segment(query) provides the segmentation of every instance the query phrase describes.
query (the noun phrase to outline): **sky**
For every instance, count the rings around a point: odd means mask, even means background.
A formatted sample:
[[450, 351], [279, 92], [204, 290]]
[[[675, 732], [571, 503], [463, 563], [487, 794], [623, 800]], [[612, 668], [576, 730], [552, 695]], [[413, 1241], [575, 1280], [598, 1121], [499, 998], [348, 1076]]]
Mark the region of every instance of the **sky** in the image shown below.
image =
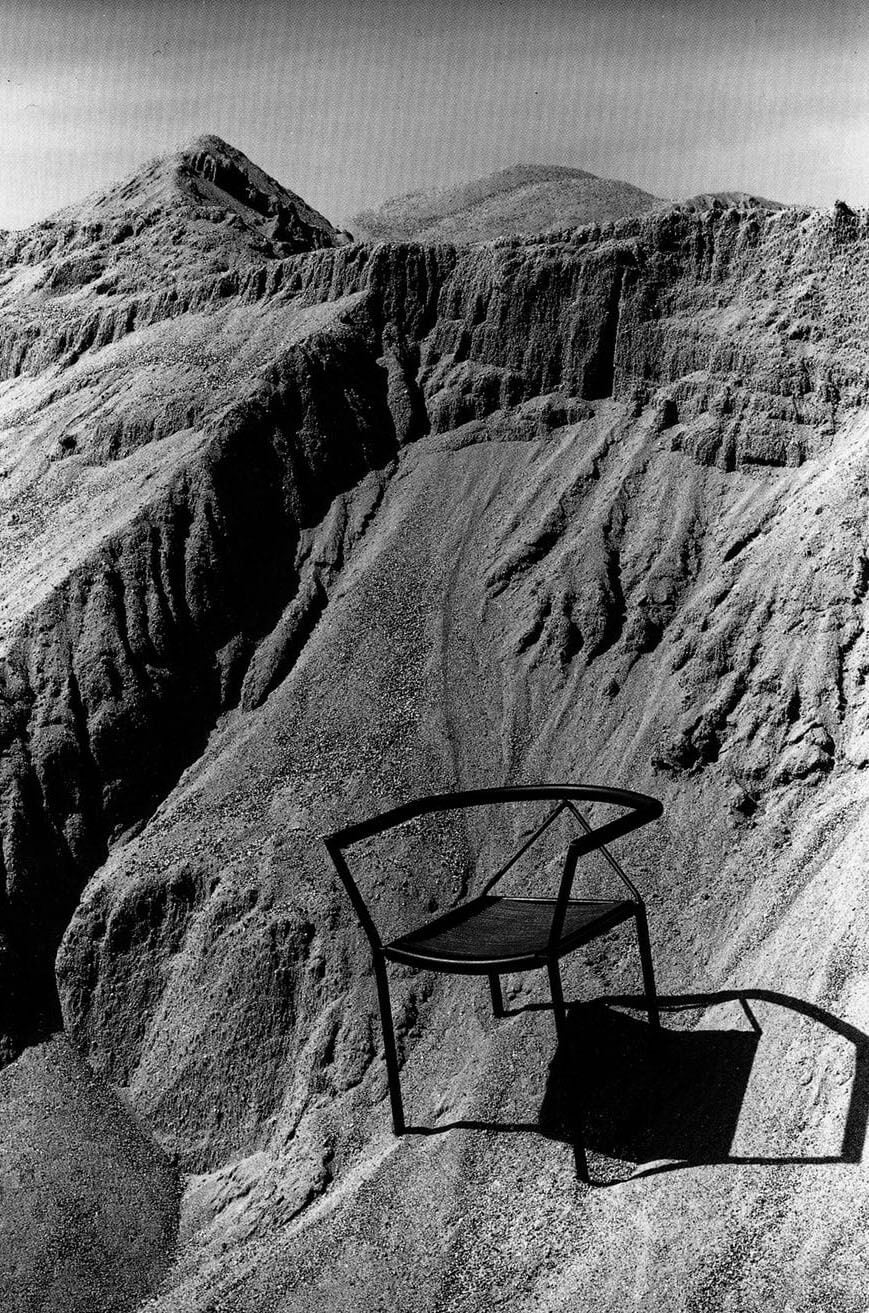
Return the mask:
[[864, 0], [611, 0], [402, 0], [24, 0], [0, 0], [0, 228], [20, 228], [136, 170], [144, 162], [206, 132], [217, 133], [336, 223], [389, 196], [477, 177], [515, 163], [557, 163], [628, 181], [662, 197], [681, 198], [707, 190], [739, 189], [786, 202], [869, 204], [869, 4]]

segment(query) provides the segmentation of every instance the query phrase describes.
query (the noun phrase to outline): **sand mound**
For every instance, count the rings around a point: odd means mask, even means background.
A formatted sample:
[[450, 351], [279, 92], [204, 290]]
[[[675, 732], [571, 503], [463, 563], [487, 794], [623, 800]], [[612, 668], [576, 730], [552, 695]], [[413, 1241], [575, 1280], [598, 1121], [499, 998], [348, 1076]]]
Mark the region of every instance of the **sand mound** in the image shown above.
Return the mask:
[[133, 1308], [156, 1284], [170, 1260], [174, 1246], [178, 1215], [179, 1181], [169, 1161], [114, 1094], [96, 1076], [62, 1036], [32, 1048], [0, 1074], [0, 1290], [9, 1313], [112, 1313]]

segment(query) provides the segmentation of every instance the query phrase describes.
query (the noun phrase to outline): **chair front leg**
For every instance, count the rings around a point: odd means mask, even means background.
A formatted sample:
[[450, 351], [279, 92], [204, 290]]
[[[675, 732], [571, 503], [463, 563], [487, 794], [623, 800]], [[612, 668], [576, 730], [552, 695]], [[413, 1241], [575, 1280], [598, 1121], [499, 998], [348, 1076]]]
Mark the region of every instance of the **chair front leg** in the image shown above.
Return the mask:
[[636, 927], [646, 1000], [646, 1004], [649, 1022], [655, 1029], [660, 1029], [660, 1020], [646, 913], [644, 905], [640, 904], [635, 910]]
[[579, 1094], [579, 1066], [569, 1034], [558, 960], [553, 958], [547, 965], [558, 1044], [565, 1058], [565, 1063], [573, 1089], [569, 1091], [571, 1105], [574, 1111], [573, 1122], [573, 1144], [575, 1169], [577, 1178], [589, 1184], [590, 1179], [583, 1132], [583, 1106]]
[[380, 1012], [394, 1133], [399, 1136], [405, 1132], [405, 1124], [394, 1030], [385, 959], [381, 954], [375, 953], [373, 962]]
[[500, 976], [496, 973], [490, 973], [488, 977], [489, 981], [493, 1015], [497, 1018], [501, 1018], [505, 1016], [500, 980]]

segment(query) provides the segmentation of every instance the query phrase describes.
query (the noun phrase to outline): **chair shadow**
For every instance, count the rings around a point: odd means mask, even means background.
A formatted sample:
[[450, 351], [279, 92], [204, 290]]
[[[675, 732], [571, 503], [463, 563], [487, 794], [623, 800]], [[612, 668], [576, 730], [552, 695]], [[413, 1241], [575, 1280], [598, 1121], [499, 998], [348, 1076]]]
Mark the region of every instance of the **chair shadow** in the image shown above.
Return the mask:
[[[569, 1046], [575, 1056], [582, 1085], [571, 1077], [571, 1054], [558, 1051], [553, 1059], [538, 1121], [512, 1122], [456, 1121], [433, 1127], [408, 1127], [412, 1134], [439, 1134], [451, 1129], [475, 1129], [496, 1132], [531, 1132], [572, 1143], [576, 1117], [580, 1117], [586, 1146], [594, 1152], [635, 1166], [628, 1179], [714, 1164], [750, 1165], [853, 1164], [861, 1161], [869, 1114], [869, 1036], [817, 1006], [776, 991], [751, 989], [665, 996], [658, 998], [665, 1025], [660, 1032], [620, 1009], [644, 1010], [642, 995], [609, 995], [569, 1007]], [[762, 1031], [751, 1003], [772, 1004], [801, 1015], [847, 1040], [854, 1048], [853, 1076], [839, 1153], [826, 1155], [797, 1154], [740, 1156], [731, 1151]], [[674, 1030], [666, 1028], [666, 1014], [710, 1008], [734, 1001], [742, 1007], [744, 1022], [739, 1028]], [[551, 1010], [547, 1004], [532, 1004], [506, 1012], [509, 1017], [525, 1011]], [[598, 1186], [619, 1184], [618, 1180], [597, 1181]]]

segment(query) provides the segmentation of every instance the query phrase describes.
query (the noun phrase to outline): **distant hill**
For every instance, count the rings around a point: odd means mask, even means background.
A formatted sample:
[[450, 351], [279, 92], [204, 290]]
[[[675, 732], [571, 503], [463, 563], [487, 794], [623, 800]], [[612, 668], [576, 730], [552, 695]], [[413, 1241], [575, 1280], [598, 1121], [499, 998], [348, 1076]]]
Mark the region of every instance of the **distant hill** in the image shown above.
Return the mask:
[[378, 209], [363, 211], [348, 222], [357, 239], [370, 241], [479, 242], [503, 236], [615, 219], [644, 212], [661, 203], [658, 198], [630, 184], [601, 178], [579, 169], [550, 165], [516, 165], [478, 180], [449, 187], [416, 192], [386, 201]]

